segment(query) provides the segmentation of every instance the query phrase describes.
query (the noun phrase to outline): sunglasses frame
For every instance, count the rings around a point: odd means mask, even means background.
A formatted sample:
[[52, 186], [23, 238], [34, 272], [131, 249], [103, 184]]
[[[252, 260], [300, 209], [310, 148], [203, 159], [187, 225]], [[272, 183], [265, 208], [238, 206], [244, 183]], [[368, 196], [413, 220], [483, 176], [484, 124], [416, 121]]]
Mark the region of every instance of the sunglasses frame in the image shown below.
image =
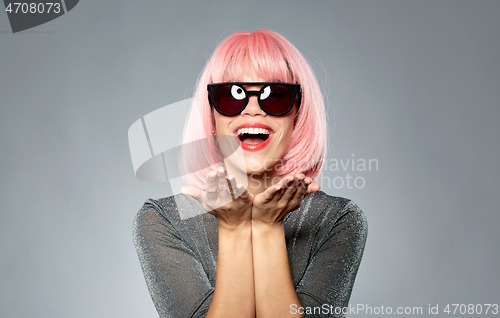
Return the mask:
[[[225, 82], [221, 83], [215, 83], [207, 85], [207, 90], [209, 94], [209, 100], [210, 106], [216, 109], [221, 115], [228, 116], [236, 116], [240, 114], [247, 107], [249, 100], [250, 96], [257, 96], [258, 103], [261, 109], [267, 114], [273, 116], [281, 116], [285, 115], [291, 111], [296, 102], [297, 93], [299, 97], [297, 103], [297, 115], [299, 110], [301, 102], [301, 89], [300, 84], [291, 83], [273, 82]], [[285, 112], [278, 114], [274, 114], [270, 113], [262, 106], [260, 97], [263, 92], [264, 88], [273, 85], [281, 85], [286, 87], [291, 91], [293, 103], [290, 106]], [[245, 104], [243, 108], [237, 113], [233, 114], [228, 114], [223, 112], [217, 107], [215, 102], [214, 97], [216, 93], [219, 88], [226, 85], [236, 85], [240, 87], [244, 90], [245, 94]], [[262, 87], [258, 90], [249, 91], [243, 86], [258, 86], [262, 85]]]

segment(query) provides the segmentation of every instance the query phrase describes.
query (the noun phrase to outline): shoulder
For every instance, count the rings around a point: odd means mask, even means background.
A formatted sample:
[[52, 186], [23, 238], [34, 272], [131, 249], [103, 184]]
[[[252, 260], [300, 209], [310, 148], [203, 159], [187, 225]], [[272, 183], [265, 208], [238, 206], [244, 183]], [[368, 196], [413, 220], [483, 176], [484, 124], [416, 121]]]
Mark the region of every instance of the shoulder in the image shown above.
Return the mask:
[[285, 220], [288, 226], [304, 228], [303, 230], [318, 232], [328, 232], [332, 234], [342, 228], [348, 228], [357, 232], [365, 237], [368, 229], [367, 221], [365, 215], [358, 205], [351, 200], [346, 198], [329, 195], [322, 191], [318, 191], [304, 198], [299, 209], [289, 214]]
[[[158, 224], [160, 222], [164, 222], [169, 220], [165, 216], [165, 210], [160, 202], [157, 200], [151, 199], [146, 200], [135, 216], [133, 223], [133, 229], [135, 233]], [[167, 198], [164, 198], [166, 202], [170, 201], [171, 196]]]
[[300, 209], [291, 213], [294, 213], [298, 211], [303, 214], [307, 214], [311, 217], [326, 217], [331, 220], [338, 220], [348, 214], [357, 219], [366, 223], [366, 217], [360, 207], [351, 200], [346, 198], [329, 195], [322, 191], [313, 193], [303, 199]]
[[322, 192], [322, 197], [325, 203], [329, 201], [335, 211], [334, 215], [330, 221], [326, 226], [330, 231], [330, 236], [339, 235], [342, 237], [349, 237], [349, 240], [355, 245], [364, 247], [368, 232], [368, 223], [365, 215], [360, 207], [350, 199], [332, 196]]
[[327, 194], [319, 190], [317, 202], [319, 202], [319, 206], [323, 206], [327, 209], [332, 209], [336, 217], [337, 221], [339, 221], [344, 218], [346, 218], [353, 222], [357, 224], [361, 227], [367, 227], [367, 222], [366, 217], [361, 208], [355, 203], [351, 200], [346, 198], [333, 196]]
[[150, 198], [146, 201], [138, 212], [134, 221], [134, 223], [148, 223], [148, 221], [155, 221], [157, 217], [161, 217], [170, 223], [177, 223], [183, 220], [204, 214], [204, 211], [199, 203], [194, 199], [188, 196], [181, 194], [155, 199]]
[[134, 218], [132, 230], [134, 241], [136, 246], [145, 244], [152, 239], [159, 233], [166, 233], [172, 226], [168, 219], [164, 217], [164, 212], [157, 200], [148, 199], [139, 210]]

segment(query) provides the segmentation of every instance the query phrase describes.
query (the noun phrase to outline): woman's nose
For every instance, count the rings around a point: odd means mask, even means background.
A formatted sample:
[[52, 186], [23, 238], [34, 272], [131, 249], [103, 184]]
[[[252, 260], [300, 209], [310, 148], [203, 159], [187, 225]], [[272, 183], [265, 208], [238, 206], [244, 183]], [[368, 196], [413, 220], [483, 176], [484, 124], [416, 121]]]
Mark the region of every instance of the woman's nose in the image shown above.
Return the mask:
[[265, 116], [266, 114], [260, 107], [258, 103], [258, 99], [257, 96], [250, 96], [249, 99], [248, 103], [245, 109], [243, 110], [242, 115], [256, 116], [257, 115]]

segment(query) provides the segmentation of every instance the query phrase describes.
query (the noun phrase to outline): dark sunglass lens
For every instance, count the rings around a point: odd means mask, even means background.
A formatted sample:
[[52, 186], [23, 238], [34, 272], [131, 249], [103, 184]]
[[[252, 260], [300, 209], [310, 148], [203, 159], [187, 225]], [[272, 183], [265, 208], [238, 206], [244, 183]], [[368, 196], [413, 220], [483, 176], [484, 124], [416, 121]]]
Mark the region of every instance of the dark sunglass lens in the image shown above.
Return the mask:
[[216, 108], [221, 112], [227, 115], [231, 115], [238, 114], [245, 107], [246, 99], [246, 95], [244, 89], [236, 85], [224, 85], [218, 88], [214, 96], [214, 100]]
[[292, 93], [289, 88], [283, 85], [271, 85], [263, 88], [260, 98], [262, 107], [269, 113], [279, 115], [283, 114], [290, 110], [294, 103]]

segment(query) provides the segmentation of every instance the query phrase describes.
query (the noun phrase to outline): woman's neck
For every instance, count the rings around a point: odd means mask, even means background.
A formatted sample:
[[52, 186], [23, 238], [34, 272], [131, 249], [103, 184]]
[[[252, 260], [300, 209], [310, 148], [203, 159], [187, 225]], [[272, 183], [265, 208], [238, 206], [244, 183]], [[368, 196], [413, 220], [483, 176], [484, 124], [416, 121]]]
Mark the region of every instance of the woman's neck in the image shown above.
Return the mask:
[[256, 195], [263, 192], [270, 187], [275, 184], [279, 182], [280, 177], [274, 176], [268, 173], [262, 173], [260, 174], [255, 173], [247, 175], [248, 185], [248, 190], [252, 195]]

